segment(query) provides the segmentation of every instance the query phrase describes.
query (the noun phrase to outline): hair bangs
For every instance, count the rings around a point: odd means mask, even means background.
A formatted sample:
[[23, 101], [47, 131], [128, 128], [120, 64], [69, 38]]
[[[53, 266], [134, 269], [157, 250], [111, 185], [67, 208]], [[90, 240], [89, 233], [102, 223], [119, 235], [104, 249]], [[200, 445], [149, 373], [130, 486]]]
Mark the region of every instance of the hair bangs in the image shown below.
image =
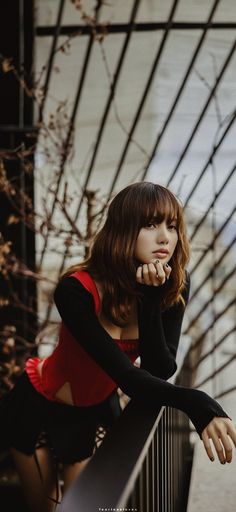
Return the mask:
[[169, 223], [176, 220], [178, 226], [180, 216], [180, 212], [181, 208], [175, 196], [168, 190], [159, 186], [152, 189], [147, 196], [143, 198], [140, 204], [140, 225], [144, 226], [151, 222], [158, 224], [163, 223], [161, 222], [166, 221]]

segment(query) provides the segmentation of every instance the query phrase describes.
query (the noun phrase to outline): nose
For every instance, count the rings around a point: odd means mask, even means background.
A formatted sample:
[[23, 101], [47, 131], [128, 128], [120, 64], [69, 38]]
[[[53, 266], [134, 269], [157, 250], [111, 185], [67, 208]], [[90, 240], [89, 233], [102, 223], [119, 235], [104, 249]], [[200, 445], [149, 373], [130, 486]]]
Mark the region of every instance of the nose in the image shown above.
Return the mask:
[[157, 240], [159, 244], [167, 245], [169, 242], [169, 232], [165, 223], [163, 223], [159, 225], [159, 229], [157, 231]]

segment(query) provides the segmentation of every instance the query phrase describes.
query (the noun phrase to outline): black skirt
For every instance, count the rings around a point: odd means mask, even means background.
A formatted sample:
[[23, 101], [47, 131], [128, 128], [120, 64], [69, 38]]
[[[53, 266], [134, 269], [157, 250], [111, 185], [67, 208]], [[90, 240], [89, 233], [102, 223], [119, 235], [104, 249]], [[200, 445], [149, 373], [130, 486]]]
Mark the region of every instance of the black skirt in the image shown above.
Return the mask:
[[44, 437], [44, 441], [50, 448], [58, 461], [66, 464], [82, 461], [93, 454], [99, 441], [99, 431], [107, 432], [122, 412], [117, 391], [113, 392], [106, 400], [97, 405], [86, 407], [79, 407], [51, 401], [36, 391], [30, 381], [26, 372], [24, 372], [13, 389], [0, 401], [0, 449], [14, 447], [25, 454], [32, 455]]

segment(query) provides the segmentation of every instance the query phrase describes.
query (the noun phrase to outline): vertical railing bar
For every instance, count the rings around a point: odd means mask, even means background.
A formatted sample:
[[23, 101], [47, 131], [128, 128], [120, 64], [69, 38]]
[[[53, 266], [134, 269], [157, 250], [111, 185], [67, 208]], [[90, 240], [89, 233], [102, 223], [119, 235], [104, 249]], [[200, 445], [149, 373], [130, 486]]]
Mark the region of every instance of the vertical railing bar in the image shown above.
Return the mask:
[[158, 431], [156, 431], [154, 441], [155, 441], [154, 446], [155, 453], [154, 468], [154, 475], [155, 497], [155, 510], [157, 510], [157, 512], [159, 512], [159, 505], [158, 486], [157, 484], [158, 480]]
[[150, 506], [151, 502], [150, 498], [151, 494], [151, 487], [150, 468], [150, 446], [147, 453], [146, 462], [146, 483], [145, 487], [146, 491], [145, 495], [146, 507], [147, 510], [150, 510]]
[[166, 430], [165, 434], [166, 444], [166, 479], [165, 483], [166, 501], [166, 512], [169, 512], [169, 490], [168, 486], [169, 476], [169, 442], [168, 427], [169, 413], [169, 409], [167, 406], [166, 411]]
[[167, 512], [166, 507], [166, 478], [167, 480], [166, 469], [167, 465], [166, 464], [166, 414], [167, 408], [165, 408], [164, 415], [164, 422], [163, 441], [163, 463], [164, 467], [163, 476], [164, 476], [163, 480], [163, 498], [164, 496], [163, 505], [163, 511], [166, 512]]
[[163, 509], [163, 494], [162, 479], [163, 463], [162, 465], [163, 457], [163, 444], [162, 440], [163, 436], [163, 423], [164, 413], [163, 413], [160, 424], [159, 439], [159, 476], [158, 480], [159, 484], [159, 508], [161, 512]]
[[[85, 511], [92, 509], [91, 505], [98, 502], [102, 495], [102, 502], [106, 498], [112, 507], [127, 507], [142, 512], [183, 512], [181, 502], [185, 488], [183, 478], [186, 478], [185, 462], [190, 452], [189, 433], [187, 426], [187, 418], [175, 409], [162, 407], [147, 438], [143, 438], [136, 457], [135, 451], [130, 461], [127, 473], [124, 467], [119, 466], [118, 472], [115, 471], [116, 463], [121, 459], [120, 449], [116, 450], [120, 445], [119, 437], [120, 429], [114, 431], [114, 453], [112, 445], [112, 438], [105, 439], [98, 455], [85, 470], [77, 486], [77, 492], [70, 497], [64, 502], [66, 506], [72, 504], [74, 508], [63, 508], [62, 502], [62, 510], [75, 511], [86, 503]], [[181, 380], [179, 372], [175, 383], [183, 385], [190, 385], [188, 373], [182, 365]], [[132, 418], [126, 410], [129, 423], [125, 424], [125, 418], [120, 418], [122, 430], [132, 436]], [[100, 473], [99, 487], [91, 492], [91, 501], [88, 496], [88, 487], [92, 490], [95, 474], [98, 478], [98, 470], [105, 467]], [[111, 454], [114, 458], [114, 472], [111, 476], [104, 463]], [[136, 441], [130, 451], [135, 450]], [[140, 457], [140, 448], [144, 454]]]
[[170, 460], [169, 439], [169, 407], [167, 407], [167, 421], [166, 440], [166, 452], [167, 470], [167, 476], [166, 481], [167, 487], [166, 491], [167, 497], [167, 508], [168, 512], [170, 511], [170, 493], [167, 491], [169, 491], [168, 484], [170, 480]]
[[185, 476], [184, 463], [186, 456], [186, 443], [188, 434], [185, 428], [179, 412], [171, 408], [166, 407], [164, 410], [159, 423], [153, 434], [153, 438], [147, 452], [132, 492], [126, 505], [135, 510], [149, 512], [182, 512], [179, 508], [183, 490], [183, 479]]
[[[177, 473], [177, 465], [176, 448], [176, 432], [174, 428], [173, 430], [173, 442], [174, 446], [173, 461], [173, 470], [175, 476]], [[174, 506], [176, 506], [175, 503], [176, 505], [177, 487], [176, 478], [174, 478], [173, 495]]]
[[161, 447], [160, 445], [161, 452], [161, 456], [160, 475], [160, 481], [161, 497], [160, 508], [162, 512], [164, 511], [164, 495], [163, 482], [163, 478], [164, 466], [163, 462], [164, 456], [164, 441], [163, 437], [164, 425], [164, 412], [163, 414], [162, 421], [161, 440]]
[[159, 470], [158, 472], [159, 464], [158, 437], [158, 428], [155, 433], [154, 440], [154, 452], [155, 456], [154, 461], [154, 484], [155, 494], [154, 492], [155, 500], [155, 510], [158, 512], [159, 512], [159, 497], [158, 486], [158, 482]]
[[172, 504], [173, 504], [172, 496], [172, 474], [173, 466], [172, 447], [172, 410], [173, 409], [169, 408], [169, 421], [168, 426], [169, 446], [169, 475], [170, 481], [169, 488], [171, 491], [169, 494], [170, 494], [170, 512], [173, 512], [173, 508]]

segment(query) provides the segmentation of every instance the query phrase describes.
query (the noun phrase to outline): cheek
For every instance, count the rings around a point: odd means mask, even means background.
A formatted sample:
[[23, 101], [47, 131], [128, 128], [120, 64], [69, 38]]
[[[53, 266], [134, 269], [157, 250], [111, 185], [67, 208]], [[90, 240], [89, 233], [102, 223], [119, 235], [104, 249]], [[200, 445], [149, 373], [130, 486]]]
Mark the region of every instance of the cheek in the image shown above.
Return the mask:
[[144, 250], [146, 243], [146, 239], [145, 234], [141, 233], [138, 237], [136, 241], [135, 253], [138, 254]]
[[175, 250], [178, 243], [179, 239], [178, 235], [177, 235], [174, 240], [173, 243], [173, 252]]
[[176, 236], [174, 236], [172, 241], [172, 245], [173, 253], [177, 245], [178, 241], [178, 236], [176, 233]]

